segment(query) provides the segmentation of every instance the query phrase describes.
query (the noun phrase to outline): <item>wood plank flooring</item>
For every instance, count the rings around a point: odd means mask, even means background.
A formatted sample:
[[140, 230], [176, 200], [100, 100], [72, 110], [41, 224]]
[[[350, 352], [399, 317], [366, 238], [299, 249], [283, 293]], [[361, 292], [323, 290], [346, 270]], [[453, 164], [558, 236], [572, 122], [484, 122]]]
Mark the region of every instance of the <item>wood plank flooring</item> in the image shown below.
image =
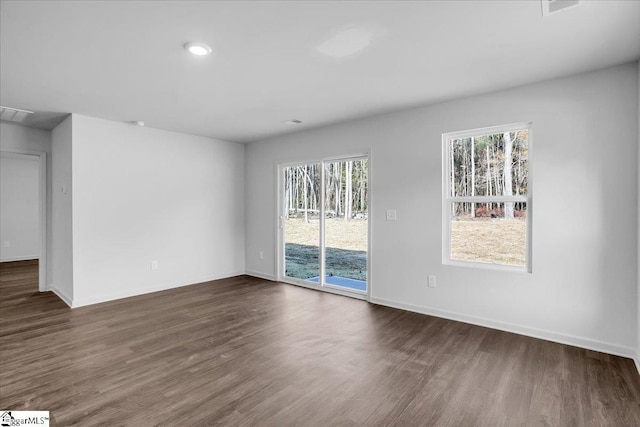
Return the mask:
[[335, 425], [506, 426], [640, 426], [640, 378], [631, 360], [508, 333], [374, 305], [358, 300], [242, 276], [71, 310], [53, 294], [37, 292], [37, 262], [1, 263], [0, 304], [0, 409], [51, 411], [52, 426], [128, 425], [204, 425], [324, 426]]

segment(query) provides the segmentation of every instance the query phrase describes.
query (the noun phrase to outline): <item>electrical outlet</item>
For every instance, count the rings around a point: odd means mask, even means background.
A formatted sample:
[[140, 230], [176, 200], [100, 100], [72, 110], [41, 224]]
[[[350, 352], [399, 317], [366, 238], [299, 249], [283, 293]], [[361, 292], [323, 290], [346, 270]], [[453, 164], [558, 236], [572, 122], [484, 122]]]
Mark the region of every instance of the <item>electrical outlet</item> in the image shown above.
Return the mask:
[[264, 252], [262, 251], [259, 252], [259, 257], [260, 259], [264, 259]]
[[10, 247], [10, 241], [3, 241], [3, 247]]
[[397, 211], [394, 209], [390, 209], [386, 211], [386, 220], [389, 221], [396, 221], [397, 219]]
[[436, 276], [432, 275], [431, 275], [429, 276], [428, 277], [428, 287], [432, 288], [436, 288]]
[[150, 264], [150, 266], [151, 270], [155, 270], [158, 269], [158, 261], [156, 260], [152, 260]]

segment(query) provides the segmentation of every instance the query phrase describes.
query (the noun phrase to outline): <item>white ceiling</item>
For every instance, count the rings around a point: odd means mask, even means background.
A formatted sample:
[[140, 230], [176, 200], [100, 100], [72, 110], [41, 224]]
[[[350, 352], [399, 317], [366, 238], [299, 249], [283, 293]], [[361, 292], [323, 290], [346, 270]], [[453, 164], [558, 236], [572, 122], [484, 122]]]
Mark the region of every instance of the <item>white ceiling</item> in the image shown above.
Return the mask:
[[[543, 18], [540, 1], [427, 1], [421, 2], [345, 1], [215, 2], [197, 1], [2, 1], [0, 8], [0, 104], [44, 114], [75, 113], [121, 121], [143, 120], [147, 126], [241, 142], [253, 141], [284, 133], [397, 109], [490, 91], [637, 60], [640, 56], [640, 1], [586, 1], [583, 5]], [[373, 43], [356, 55], [339, 58], [324, 56], [315, 49], [342, 29], [363, 28], [374, 31]], [[206, 42], [215, 50], [210, 57], [193, 57], [182, 48], [186, 41]], [[291, 118], [305, 121], [300, 126], [281, 123]]]

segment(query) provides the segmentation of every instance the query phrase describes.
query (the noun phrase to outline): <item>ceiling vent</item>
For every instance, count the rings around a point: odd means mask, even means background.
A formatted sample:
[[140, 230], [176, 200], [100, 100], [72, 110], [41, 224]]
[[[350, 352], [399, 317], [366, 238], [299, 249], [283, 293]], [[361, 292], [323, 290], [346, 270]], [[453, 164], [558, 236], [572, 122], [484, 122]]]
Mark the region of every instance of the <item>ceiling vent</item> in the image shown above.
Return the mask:
[[27, 118], [34, 114], [32, 111], [23, 110], [19, 109], [2, 106], [0, 106], [0, 120], [5, 121], [9, 121], [13, 122], [24, 123]]
[[542, 6], [542, 10], [543, 16], [545, 16], [564, 11], [584, 3], [585, 0], [541, 0]]

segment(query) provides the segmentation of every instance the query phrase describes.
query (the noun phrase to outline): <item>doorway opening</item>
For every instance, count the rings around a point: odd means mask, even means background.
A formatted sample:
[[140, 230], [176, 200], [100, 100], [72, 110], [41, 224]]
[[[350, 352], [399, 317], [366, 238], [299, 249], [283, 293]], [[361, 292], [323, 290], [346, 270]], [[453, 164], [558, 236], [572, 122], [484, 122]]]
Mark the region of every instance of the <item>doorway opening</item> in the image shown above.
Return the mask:
[[23, 264], [28, 271], [37, 270], [38, 280], [38, 290], [42, 292], [47, 290], [46, 281], [46, 181], [46, 152], [26, 150], [7, 151], [3, 150], [0, 154], [2, 181], [0, 192], [1, 203], [0, 228], [0, 259], [4, 269]]
[[369, 256], [369, 159], [367, 155], [281, 165], [279, 169], [280, 184], [279, 239], [279, 280], [285, 282], [355, 297], [368, 299], [370, 293]]

